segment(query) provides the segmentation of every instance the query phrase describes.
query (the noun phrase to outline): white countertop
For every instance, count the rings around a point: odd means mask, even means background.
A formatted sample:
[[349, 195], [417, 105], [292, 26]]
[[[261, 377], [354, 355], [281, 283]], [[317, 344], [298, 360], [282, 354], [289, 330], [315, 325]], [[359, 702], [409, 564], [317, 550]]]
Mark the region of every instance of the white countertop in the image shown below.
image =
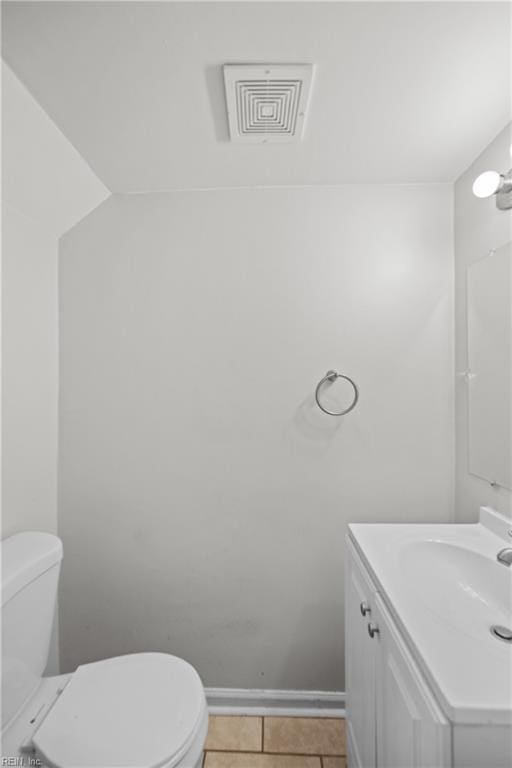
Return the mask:
[[408, 644], [447, 717], [454, 723], [512, 723], [512, 643], [503, 642], [492, 635], [489, 628], [495, 623], [512, 629], [512, 569], [496, 561], [498, 550], [512, 545], [512, 521], [484, 507], [478, 524], [353, 524], [349, 526], [350, 535], [371, 573], [378, 589], [400, 627]]

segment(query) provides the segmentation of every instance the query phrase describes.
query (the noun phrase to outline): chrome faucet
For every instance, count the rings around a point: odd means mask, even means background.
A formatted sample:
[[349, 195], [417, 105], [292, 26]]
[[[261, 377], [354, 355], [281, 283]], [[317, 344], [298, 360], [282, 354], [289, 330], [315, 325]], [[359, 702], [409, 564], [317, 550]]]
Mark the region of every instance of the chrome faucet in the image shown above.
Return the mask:
[[504, 548], [498, 552], [497, 557], [497, 561], [509, 567], [512, 565], [512, 548]]

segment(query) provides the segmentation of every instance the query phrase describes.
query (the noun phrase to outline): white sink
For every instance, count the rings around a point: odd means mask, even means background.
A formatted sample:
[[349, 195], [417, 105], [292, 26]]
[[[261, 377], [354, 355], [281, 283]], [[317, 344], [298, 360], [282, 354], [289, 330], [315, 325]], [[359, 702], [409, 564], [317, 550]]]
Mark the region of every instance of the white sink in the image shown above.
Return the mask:
[[496, 560], [499, 550], [512, 544], [512, 521], [487, 508], [482, 508], [479, 524], [356, 524], [348, 526], [355, 544], [366, 561], [383, 597], [447, 715], [455, 723], [512, 723], [512, 644], [492, 635], [491, 626], [498, 625], [512, 629], [512, 569]]
[[490, 557], [472, 549], [438, 539], [410, 542], [402, 549], [401, 558], [405, 574], [409, 583], [422, 583], [417, 596], [426, 609], [448, 622], [456, 631], [467, 632], [478, 638], [488, 632], [494, 623], [512, 628], [512, 582], [510, 568], [496, 561], [496, 557]]

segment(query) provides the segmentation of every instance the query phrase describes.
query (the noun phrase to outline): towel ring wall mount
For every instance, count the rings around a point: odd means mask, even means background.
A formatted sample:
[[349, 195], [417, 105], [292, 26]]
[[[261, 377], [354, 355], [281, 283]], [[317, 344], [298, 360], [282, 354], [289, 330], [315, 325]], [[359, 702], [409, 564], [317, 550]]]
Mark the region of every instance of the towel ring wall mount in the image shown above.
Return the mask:
[[[315, 399], [318, 406], [324, 413], [334, 416], [342, 416], [354, 409], [358, 401], [359, 395], [359, 391], [357, 386], [351, 378], [343, 374], [339, 374], [334, 370], [329, 370], [317, 385], [315, 392]], [[343, 379], [349, 382], [353, 388], [354, 392], [353, 400], [349, 407], [339, 412], [330, 411], [321, 404], [319, 397], [321, 389], [326, 382], [334, 383], [338, 379]]]

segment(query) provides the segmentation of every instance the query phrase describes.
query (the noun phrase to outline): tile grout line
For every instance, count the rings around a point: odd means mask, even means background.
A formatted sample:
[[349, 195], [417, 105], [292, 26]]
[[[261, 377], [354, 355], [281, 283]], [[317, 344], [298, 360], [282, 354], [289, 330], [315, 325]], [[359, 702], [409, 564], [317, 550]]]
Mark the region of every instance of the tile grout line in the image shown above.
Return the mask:
[[301, 757], [310, 757], [312, 758], [317, 757], [321, 759], [326, 757], [333, 758], [346, 758], [346, 754], [338, 753], [328, 755], [321, 753], [283, 752], [263, 752], [260, 750], [249, 750], [240, 748], [234, 749], [236, 750], [223, 748], [223, 749], [208, 748], [204, 754], [211, 753], [216, 754], [255, 755], [263, 754], [277, 757], [281, 756], [294, 757], [294, 756]]

